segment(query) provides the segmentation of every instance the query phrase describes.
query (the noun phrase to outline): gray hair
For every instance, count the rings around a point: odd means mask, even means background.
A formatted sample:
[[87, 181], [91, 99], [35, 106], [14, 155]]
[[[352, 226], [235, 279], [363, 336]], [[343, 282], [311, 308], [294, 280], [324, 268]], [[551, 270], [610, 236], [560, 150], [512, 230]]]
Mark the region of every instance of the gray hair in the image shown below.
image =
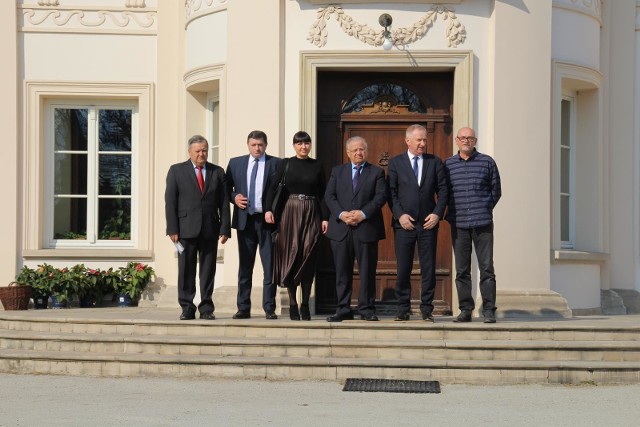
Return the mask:
[[349, 150], [349, 148], [352, 142], [357, 141], [362, 141], [364, 145], [365, 149], [368, 149], [368, 145], [366, 140], [363, 137], [359, 136], [353, 136], [348, 139], [345, 144], [346, 150]]
[[426, 133], [426, 128], [423, 126], [419, 124], [413, 124], [407, 128], [405, 136], [406, 138], [410, 138], [415, 130], [424, 130]]
[[189, 148], [192, 144], [197, 143], [199, 143], [203, 142], [208, 144], [208, 141], [203, 136], [199, 135], [193, 135], [188, 141]]

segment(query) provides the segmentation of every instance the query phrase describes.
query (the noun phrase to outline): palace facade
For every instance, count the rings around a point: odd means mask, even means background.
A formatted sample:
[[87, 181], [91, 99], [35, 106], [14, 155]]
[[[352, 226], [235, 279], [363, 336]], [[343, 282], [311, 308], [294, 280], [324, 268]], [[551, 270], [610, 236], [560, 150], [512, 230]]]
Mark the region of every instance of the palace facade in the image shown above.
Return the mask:
[[[495, 257], [499, 316], [570, 316], [574, 314], [624, 313], [640, 308], [640, 0], [406, 0], [402, 1], [242, 0], [20, 0], [0, 2], [0, 127], [3, 131], [2, 152], [7, 161], [0, 171], [0, 221], [6, 225], [0, 249], [0, 284], [9, 283], [22, 265], [52, 264], [58, 266], [80, 263], [108, 269], [135, 260], [153, 265], [158, 277], [142, 304], [177, 307], [177, 255], [165, 232], [164, 207], [165, 176], [170, 165], [187, 159], [187, 138], [203, 133], [210, 142], [210, 161], [225, 168], [230, 158], [247, 153], [246, 135], [257, 128], [269, 136], [268, 153], [282, 157], [293, 155], [291, 136], [302, 129], [312, 135], [314, 155], [327, 169], [346, 160], [342, 142], [356, 134], [369, 140], [369, 160], [384, 167], [388, 158], [406, 149], [403, 139], [406, 126], [420, 122], [428, 128], [429, 151], [446, 158], [455, 152], [453, 138], [460, 127], [471, 126], [478, 132], [478, 150], [495, 158], [502, 177], [503, 196], [495, 211]], [[234, 238], [220, 248], [214, 300], [219, 310], [235, 311], [238, 257]], [[453, 259], [446, 221], [442, 223], [438, 253], [438, 306], [441, 313], [457, 312]], [[378, 285], [380, 303], [392, 305], [395, 265], [391, 229], [381, 244]], [[314, 293], [317, 312], [330, 311], [334, 292], [331, 259], [325, 255], [319, 267]], [[261, 271], [254, 272], [255, 302], [260, 300]]]

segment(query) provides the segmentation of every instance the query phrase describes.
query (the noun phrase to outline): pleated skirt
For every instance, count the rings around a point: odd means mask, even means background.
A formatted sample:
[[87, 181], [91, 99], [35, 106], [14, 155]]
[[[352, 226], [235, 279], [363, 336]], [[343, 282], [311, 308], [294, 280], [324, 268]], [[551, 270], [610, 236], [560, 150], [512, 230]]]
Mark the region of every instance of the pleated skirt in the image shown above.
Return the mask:
[[319, 243], [321, 235], [321, 215], [318, 200], [287, 199], [282, 215], [274, 243], [273, 264], [273, 283], [283, 287], [294, 287], [302, 283], [312, 283], [316, 268]]

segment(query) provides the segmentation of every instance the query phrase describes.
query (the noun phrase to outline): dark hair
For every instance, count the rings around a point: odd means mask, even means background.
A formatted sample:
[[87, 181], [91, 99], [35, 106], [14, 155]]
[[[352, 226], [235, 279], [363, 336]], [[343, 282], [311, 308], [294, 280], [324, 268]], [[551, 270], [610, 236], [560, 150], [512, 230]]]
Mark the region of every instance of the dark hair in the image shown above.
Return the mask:
[[303, 131], [298, 131], [293, 137], [293, 144], [295, 144], [299, 142], [306, 142], [311, 143], [311, 138], [307, 132]]
[[253, 130], [255, 131], [250, 132], [248, 136], [247, 137], [247, 141], [248, 143], [249, 139], [262, 140], [266, 146], [268, 144], [267, 137], [267, 136], [263, 131], [257, 130]]

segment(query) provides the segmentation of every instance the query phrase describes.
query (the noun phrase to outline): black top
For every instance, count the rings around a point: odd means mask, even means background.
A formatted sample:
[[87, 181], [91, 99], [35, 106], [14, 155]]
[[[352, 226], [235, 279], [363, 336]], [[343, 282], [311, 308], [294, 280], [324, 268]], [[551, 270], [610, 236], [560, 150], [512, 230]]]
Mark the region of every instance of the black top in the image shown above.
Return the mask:
[[295, 157], [285, 159], [280, 162], [274, 179], [266, 194], [266, 206], [271, 206], [273, 201], [274, 194], [284, 172], [287, 162], [289, 166], [286, 177], [286, 187], [288, 194], [303, 194], [309, 196], [315, 196], [320, 203], [323, 221], [329, 218], [329, 212], [323, 201], [325, 191], [326, 183], [324, 170], [321, 163], [315, 159], [310, 158], [302, 159]]

